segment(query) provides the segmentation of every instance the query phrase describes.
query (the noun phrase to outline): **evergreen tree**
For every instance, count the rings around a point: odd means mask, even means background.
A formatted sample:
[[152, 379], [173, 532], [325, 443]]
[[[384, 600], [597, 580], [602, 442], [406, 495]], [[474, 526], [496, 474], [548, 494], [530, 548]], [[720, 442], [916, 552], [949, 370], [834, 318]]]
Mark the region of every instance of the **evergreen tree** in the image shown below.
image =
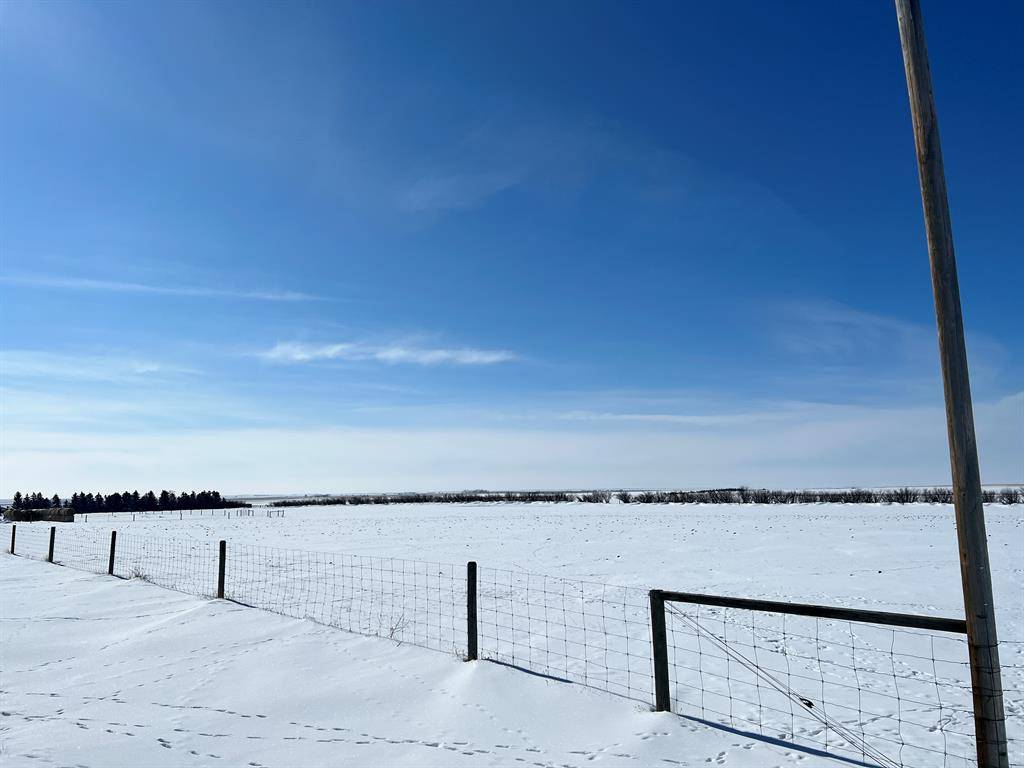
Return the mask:
[[179, 495], [172, 491], [162, 490], [158, 496], [152, 490], [140, 495], [139, 490], [127, 491], [121, 493], [116, 491], [104, 497], [103, 493], [74, 492], [64, 500], [58, 493], [48, 497], [37, 491], [24, 494], [19, 491], [13, 495], [11, 508], [21, 510], [68, 509], [77, 514], [102, 511], [143, 511], [193, 509], [209, 509], [244, 506], [223, 497], [219, 491], [181, 491]]

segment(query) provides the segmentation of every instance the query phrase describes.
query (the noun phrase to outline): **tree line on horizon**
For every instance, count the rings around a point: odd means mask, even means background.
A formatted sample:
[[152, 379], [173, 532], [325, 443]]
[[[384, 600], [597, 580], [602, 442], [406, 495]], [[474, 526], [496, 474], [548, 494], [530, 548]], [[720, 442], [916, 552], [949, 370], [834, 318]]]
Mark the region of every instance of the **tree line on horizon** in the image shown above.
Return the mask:
[[[630, 504], [668, 503], [681, 504], [807, 504], [812, 503], [855, 504], [878, 503], [888, 504], [929, 503], [953, 504], [952, 489], [946, 487], [918, 488], [807, 490], [778, 490], [741, 487], [705, 490], [651, 491], [541, 491], [501, 492], [485, 491], [429, 492], [339, 495], [274, 501], [271, 506], [280, 507], [387, 504], [464, 503], [499, 502], [529, 503], [533, 502], [564, 503], [571, 502], [610, 503], [613, 499]], [[983, 502], [1008, 504], [1024, 503], [1024, 488], [1007, 487], [999, 490], [989, 489], [983, 491]]]
[[71, 497], [63, 499], [56, 493], [50, 498], [39, 492], [23, 494], [19, 491], [14, 494], [11, 506], [13, 510], [68, 510], [75, 514], [100, 512], [128, 512], [230, 508], [251, 507], [248, 503], [226, 499], [217, 491], [182, 491], [179, 495], [172, 491], [162, 490], [159, 495], [151, 490], [141, 494], [137, 490], [106, 494], [75, 492]]
[[[422, 504], [435, 503], [496, 502], [571, 502], [577, 500], [577, 494], [566, 491], [533, 491], [517, 492], [460, 491], [432, 493], [411, 492], [380, 494], [356, 494], [308, 497], [301, 499], [284, 499], [270, 503], [276, 507], [354, 505], [404, 503]], [[611, 498], [611, 493], [595, 492], [603, 497]]]
[[[622, 503], [699, 503], [722, 504], [807, 504], [812, 503], [857, 504], [877, 503], [886, 504], [930, 503], [935, 504], [953, 504], [953, 490], [948, 487], [919, 488], [909, 487], [882, 489], [858, 489], [793, 490], [763, 489], [741, 487], [736, 489], [719, 489], [704, 491], [662, 491], [620, 492], [615, 495]], [[1024, 502], [1024, 488], [1007, 487], [999, 490], [990, 489], [982, 491], [983, 503], [1015, 504]]]

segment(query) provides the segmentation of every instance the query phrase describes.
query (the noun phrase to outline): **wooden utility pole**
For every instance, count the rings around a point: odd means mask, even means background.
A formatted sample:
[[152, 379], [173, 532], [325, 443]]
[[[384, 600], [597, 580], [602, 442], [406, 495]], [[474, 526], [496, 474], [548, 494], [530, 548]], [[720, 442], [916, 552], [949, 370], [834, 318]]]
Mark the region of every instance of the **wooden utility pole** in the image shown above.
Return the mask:
[[997, 636], [976, 441], [956, 265], [936, 112], [919, 0], [895, 0], [915, 139], [937, 321], [952, 473], [952, 480], [971, 671], [978, 761], [979, 768], [1009, 768]]

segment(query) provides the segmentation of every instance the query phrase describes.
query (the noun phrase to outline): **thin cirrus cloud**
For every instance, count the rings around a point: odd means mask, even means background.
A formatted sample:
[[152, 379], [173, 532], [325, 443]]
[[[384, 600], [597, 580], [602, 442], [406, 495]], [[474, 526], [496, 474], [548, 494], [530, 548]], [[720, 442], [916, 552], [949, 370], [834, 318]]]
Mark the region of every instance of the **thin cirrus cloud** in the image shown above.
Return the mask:
[[189, 297], [212, 297], [284, 302], [316, 301], [321, 297], [297, 291], [252, 291], [196, 286], [173, 286], [84, 278], [68, 278], [40, 275], [0, 276], [0, 282], [16, 285], [69, 290], [153, 294]]
[[[744, 484], [765, 487], [925, 485], [948, 483], [949, 466], [942, 407], [938, 406], [884, 409], [860, 408], [759, 426], [740, 424], [711, 434], [689, 430], [561, 430], [545, 426], [512, 428], [456, 426], [428, 427], [319, 425], [302, 428], [267, 425], [193, 430], [75, 431], [58, 422], [43, 430], [36, 424], [10, 429], [0, 448], [0, 495], [9, 496], [18, 487], [48, 487], [63, 495], [81, 487], [167, 486], [221, 486], [227, 490], [266, 493], [336, 493], [342, 489], [370, 492], [431, 488], [733, 487]], [[984, 476], [992, 483], [1016, 484], [1020, 479], [1022, 393], [997, 401], [978, 402], [976, 410]]]
[[170, 376], [189, 375], [197, 373], [194, 369], [162, 363], [133, 356], [115, 355], [93, 355], [52, 353], [28, 350], [5, 350], [0, 353], [0, 374], [4, 379], [53, 381], [60, 380], [132, 383]]
[[765, 422], [782, 421], [788, 417], [784, 409], [759, 413], [713, 414], [706, 415], [666, 413], [628, 413], [581, 411], [580, 410], [556, 414], [556, 419], [563, 421], [626, 423], [632, 422], [651, 424], [663, 424], [694, 427], [718, 427]]
[[441, 365], [491, 365], [518, 360], [518, 355], [508, 350], [490, 350], [467, 347], [451, 348], [436, 348], [420, 347], [398, 344], [372, 345], [357, 343], [342, 343], [315, 345], [282, 341], [258, 356], [267, 361], [276, 363], [297, 364], [321, 361], [373, 361], [390, 364]]
[[493, 196], [522, 182], [523, 174], [511, 172], [487, 172], [483, 173], [460, 173], [437, 176], [426, 176], [417, 181], [399, 197], [399, 209], [411, 212], [440, 211], [445, 210], [462, 210], [477, 207]]

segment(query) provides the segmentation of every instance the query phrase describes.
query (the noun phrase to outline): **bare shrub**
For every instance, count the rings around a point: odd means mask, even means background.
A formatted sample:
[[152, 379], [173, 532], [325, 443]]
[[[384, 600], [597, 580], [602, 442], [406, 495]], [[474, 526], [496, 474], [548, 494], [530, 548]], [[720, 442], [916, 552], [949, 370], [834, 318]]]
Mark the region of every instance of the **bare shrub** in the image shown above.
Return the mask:
[[[654, 504], [817, 504], [857, 504], [874, 503], [903, 504], [919, 502], [948, 504], [952, 502], [952, 491], [948, 488], [917, 489], [908, 487], [880, 490], [855, 488], [844, 489], [790, 490], [741, 487], [700, 490], [655, 490], [631, 492], [589, 491], [473, 491], [383, 494], [362, 494], [282, 500], [271, 504], [277, 507], [316, 505], [408, 504], [501, 502], [508, 503], [555, 503], [568, 502], [609, 503], [614, 497], [623, 503]], [[983, 502], [1011, 504], [1024, 502], [1024, 488], [1009, 487], [998, 490], [983, 490]]]
[[392, 623], [386, 629], [385, 636], [396, 643], [396, 645], [401, 645], [402, 641], [402, 636], [404, 632], [408, 627], [410, 623], [403, 613], [397, 617], [393, 617]]
[[919, 493], [917, 489], [905, 487], [903, 488], [890, 489], [882, 492], [882, 501], [886, 503], [893, 503], [900, 504], [913, 503], [919, 501]]
[[1024, 502], [1024, 488], [1015, 488], [1007, 487], [1000, 490], [999, 495], [999, 502], [1005, 505], [1009, 505]]
[[923, 489], [920, 493], [920, 500], [927, 503], [949, 504], [953, 503], [953, 494], [951, 488], [934, 487], [929, 489]]

